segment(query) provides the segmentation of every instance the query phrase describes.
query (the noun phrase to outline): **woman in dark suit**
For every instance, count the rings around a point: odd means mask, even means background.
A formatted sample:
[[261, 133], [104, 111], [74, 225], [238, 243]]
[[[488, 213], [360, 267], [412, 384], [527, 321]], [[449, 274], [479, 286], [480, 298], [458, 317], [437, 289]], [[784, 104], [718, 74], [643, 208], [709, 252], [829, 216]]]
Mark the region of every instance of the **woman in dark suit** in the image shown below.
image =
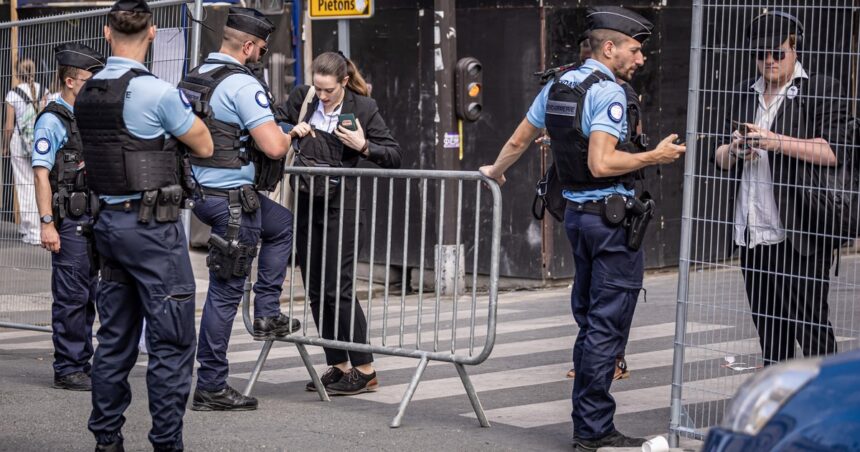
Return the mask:
[[[353, 309], [352, 287], [355, 243], [355, 214], [361, 217], [355, 202], [355, 180], [348, 178], [344, 190], [343, 232], [339, 235], [338, 224], [341, 215], [339, 192], [329, 199], [327, 211], [322, 197], [314, 199], [312, 212], [308, 211], [310, 200], [309, 194], [300, 192], [297, 213], [297, 263], [301, 269], [313, 316], [323, 338], [358, 343], [367, 343], [367, 321], [356, 296]], [[399, 168], [401, 161], [401, 151], [379, 112], [376, 102], [369, 95], [368, 86], [352, 61], [340, 53], [326, 52], [314, 59], [312, 67], [314, 95], [309, 97], [310, 86], [298, 86], [291, 94], [285, 106], [285, 111], [290, 123], [295, 125], [290, 134], [300, 139], [310, 135], [314, 137], [328, 133], [337, 138], [327, 140], [328, 144], [342, 144], [342, 165], [346, 168], [355, 167], [364, 159], [384, 168]], [[352, 395], [375, 390], [379, 384], [372, 364], [373, 354], [325, 347], [325, 355], [329, 368], [320, 379], [330, 394]], [[338, 115], [353, 113], [356, 121], [354, 132], [338, 123]], [[312, 227], [311, 260], [308, 267], [308, 223]], [[320, 279], [325, 270], [324, 293], [320, 294]], [[305, 117], [299, 118], [302, 106], [307, 102]], [[338, 257], [340, 261], [339, 294], [337, 276]], [[311, 381], [305, 388], [316, 391]], [[337, 335], [335, 339], [335, 319], [337, 315]], [[324, 229], [324, 221], [327, 216], [329, 225]], [[319, 176], [315, 183], [325, 183]], [[320, 309], [324, 322], [320, 326]], [[327, 251], [323, 257], [323, 242]]]

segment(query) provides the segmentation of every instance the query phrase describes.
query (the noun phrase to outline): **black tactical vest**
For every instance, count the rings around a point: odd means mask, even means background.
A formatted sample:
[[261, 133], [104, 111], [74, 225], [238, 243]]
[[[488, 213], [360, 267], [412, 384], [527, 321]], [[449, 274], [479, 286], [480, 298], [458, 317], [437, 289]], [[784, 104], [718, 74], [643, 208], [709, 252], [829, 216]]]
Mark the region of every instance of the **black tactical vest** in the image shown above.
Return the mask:
[[[209, 130], [213, 140], [214, 152], [211, 158], [190, 157], [191, 163], [197, 166], [232, 169], [238, 169], [250, 163], [250, 148], [249, 133], [242, 125], [221, 121], [211, 116], [203, 121]], [[242, 74], [253, 75], [248, 69], [240, 65], [223, 61], [206, 59], [203, 64], [220, 64], [219, 68], [203, 73], [199, 72], [200, 66], [191, 70], [183, 79], [178, 86], [190, 100], [210, 104], [212, 95], [218, 85], [231, 75]]]
[[593, 176], [588, 166], [588, 137], [584, 135], [581, 124], [585, 97], [590, 87], [601, 81], [611, 81], [610, 77], [600, 71], [596, 70], [575, 87], [560, 78], [551, 86], [547, 100], [545, 122], [547, 131], [551, 139], [551, 148], [560, 181], [564, 188], [577, 191], [607, 188], [623, 182], [626, 186], [632, 186], [632, 174], [600, 178]]
[[37, 118], [37, 123], [40, 117], [47, 113], [52, 113], [61, 121], [67, 133], [67, 140], [63, 147], [56, 152], [55, 162], [49, 174], [49, 179], [52, 193], [56, 193], [62, 188], [68, 194], [75, 192], [87, 192], [83, 160], [81, 136], [73, 113], [66, 107], [57, 102], [50, 102]]
[[75, 112], [83, 146], [83, 157], [87, 171], [87, 181], [90, 189], [100, 195], [126, 195], [144, 191], [159, 189], [171, 185], [179, 184], [178, 143], [174, 137], [167, 138], [163, 135], [153, 139], [143, 139], [132, 135], [126, 126], [123, 116], [123, 108], [129, 83], [133, 78], [153, 75], [145, 70], [131, 69], [118, 79], [92, 79], [88, 81], [76, 99]]

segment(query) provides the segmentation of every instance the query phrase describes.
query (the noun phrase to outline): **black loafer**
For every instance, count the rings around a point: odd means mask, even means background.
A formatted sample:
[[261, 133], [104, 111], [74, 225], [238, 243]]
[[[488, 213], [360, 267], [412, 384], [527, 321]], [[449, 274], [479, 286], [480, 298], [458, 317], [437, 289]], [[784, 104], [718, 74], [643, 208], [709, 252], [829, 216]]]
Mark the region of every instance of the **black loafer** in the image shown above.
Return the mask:
[[258, 406], [257, 398], [245, 396], [228, 385], [222, 390], [213, 392], [196, 389], [194, 395], [191, 409], [195, 411], [245, 411], [256, 410]]
[[301, 328], [301, 322], [296, 319], [290, 319], [290, 317], [282, 313], [277, 316], [267, 317], [255, 318], [253, 326], [253, 338], [256, 340], [269, 340], [282, 337], [295, 332]]
[[92, 391], [92, 385], [90, 376], [83, 372], [75, 372], [70, 374], [62, 376], [54, 376], [53, 388], [75, 391]]
[[[332, 384], [337, 382], [341, 380], [345, 374], [345, 373], [336, 367], [330, 367], [320, 378], [322, 384], [324, 388], [328, 388]], [[313, 392], [317, 390], [315, 385], [313, 381], [309, 381], [305, 387], [306, 391], [310, 391]]]
[[647, 440], [644, 438], [629, 437], [616, 430], [600, 438], [591, 440], [586, 440], [574, 438], [574, 447], [576, 452], [594, 452], [603, 447], [641, 447]]

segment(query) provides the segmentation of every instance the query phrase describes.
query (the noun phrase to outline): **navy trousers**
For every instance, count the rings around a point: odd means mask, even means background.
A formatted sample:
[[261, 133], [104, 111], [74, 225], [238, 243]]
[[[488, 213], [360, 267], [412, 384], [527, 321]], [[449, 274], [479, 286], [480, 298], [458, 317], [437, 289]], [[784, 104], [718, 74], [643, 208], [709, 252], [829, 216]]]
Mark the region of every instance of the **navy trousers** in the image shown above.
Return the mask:
[[616, 357], [623, 352], [629, 333], [635, 308], [642, 283], [644, 269], [642, 251], [633, 251], [626, 246], [626, 230], [622, 227], [608, 227], [600, 216], [578, 211], [568, 207], [565, 214], [565, 229], [572, 247], [575, 264], [575, 276], [571, 299], [572, 312], [579, 329], [573, 352], [573, 360], [576, 371], [572, 396], [574, 435], [577, 439], [591, 440], [600, 438], [614, 431], [615, 400], [609, 393], [615, 368]]
[[78, 372], [90, 373], [91, 368], [90, 361], [93, 354], [92, 329], [95, 316], [95, 305], [96, 287], [98, 279], [96, 275], [90, 276], [90, 265], [86, 248], [86, 239], [76, 233], [77, 224], [90, 221], [88, 215], [76, 219], [66, 218], [59, 227], [60, 249], [59, 253], [51, 253], [52, 263], [51, 289], [53, 297], [52, 310], [52, 338], [55, 352], [53, 367], [55, 375], [59, 377]]
[[[198, 342], [197, 361], [199, 362], [197, 388], [206, 391], [218, 391], [224, 388], [229, 371], [229, 367], [226, 355], [235, 317], [242, 298], [246, 277], [234, 277], [224, 281], [209, 270], [209, 286], [202, 316]], [[203, 199], [197, 199], [194, 209], [195, 215], [204, 223], [211, 227], [211, 233], [224, 237], [229, 217], [227, 198], [208, 195]], [[261, 232], [261, 208], [252, 213], [242, 213], [240, 230], [238, 239], [240, 243], [249, 246], [257, 246]]]
[[257, 280], [253, 288], [255, 294], [254, 303], [255, 318], [276, 316], [280, 314], [280, 300], [287, 269], [291, 262], [293, 223], [293, 217], [290, 210], [265, 196], [261, 195], [261, 237], [261, 243], [258, 256], [258, 263]]
[[125, 421], [123, 414], [130, 402], [132, 396], [127, 378], [138, 357], [138, 342], [145, 317], [148, 354], [147, 384], [149, 408], [153, 423], [148, 438], [155, 447], [182, 449], [183, 418], [190, 390], [195, 346], [195, 284], [183, 229], [180, 222], [142, 224], [137, 221], [137, 211], [130, 212], [103, 210], [94, 229], [97, 249], [109, 266], [122, 268], [132, 280], [127, 282], [101, 280], [97, 295], [97, 307], [101, 324], [97, 336], [99, 344], [95, 353], [92, 372], [92, 396], [93, 408], [88, 427], [95, 435], [98, 443], [105, 444], [116, 440]]

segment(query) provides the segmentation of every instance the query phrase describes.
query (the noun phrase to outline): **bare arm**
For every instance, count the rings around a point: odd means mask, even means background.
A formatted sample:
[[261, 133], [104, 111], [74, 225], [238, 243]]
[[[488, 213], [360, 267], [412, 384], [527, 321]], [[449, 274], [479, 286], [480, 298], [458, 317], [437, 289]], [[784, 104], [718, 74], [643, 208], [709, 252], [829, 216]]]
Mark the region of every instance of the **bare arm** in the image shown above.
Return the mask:
[[651, 165], [672, 163], [680, 157], [686, 150], [685, 145], [677, 145], [672, 143], [678, 136], [674, 134], [670, 135], [662, 140], [654, 150], [640, 153], [629, 153], [615, 149], [619, 139], [608, 133], [594, 130], [589, 137], [588, 160], [589, 171], [596, 177], [610, 177], [623, 175]]
[[212, 139], [208, 129], [199, 118], [195, 117], [193, 124], [189, 131], [182, 135], [176, 138], [189, 147], [192, 155], [202, 158], [208, 158], [213, 155], [214, 147]]
[[[52, 193], [49, 180], [49, 170], [44, 167], [38, 166], [33, 168], [35, 183], [35, 190], [37, 206], [40, 217], [52, 214]], [[55, 226], [57, 219], [53, 222], [48, 224], [41, 223], [41, 239], [43, 247], [52, 252], [59, 252], [61, 244], [60, 239]]]
[[504, 173], [509, 168], [525, 153], [529, 146], [540, 134], [541, 130], [530, 123], [527, 119], [523, 119], [513, 134], [504, 145], [494, 164], [480, 167], [480, 172], [486, 176], [495, 179], [501, 186], [505, 181]]
[[276, 160], [284, 157], [288, 152], [291, 141], [290, 135], [284, 133], [280, 127], [278, 127], [274, 121], [267, 121], [250, 130], [250, 134], [256, 144], [257, 148], [270, 158]]

